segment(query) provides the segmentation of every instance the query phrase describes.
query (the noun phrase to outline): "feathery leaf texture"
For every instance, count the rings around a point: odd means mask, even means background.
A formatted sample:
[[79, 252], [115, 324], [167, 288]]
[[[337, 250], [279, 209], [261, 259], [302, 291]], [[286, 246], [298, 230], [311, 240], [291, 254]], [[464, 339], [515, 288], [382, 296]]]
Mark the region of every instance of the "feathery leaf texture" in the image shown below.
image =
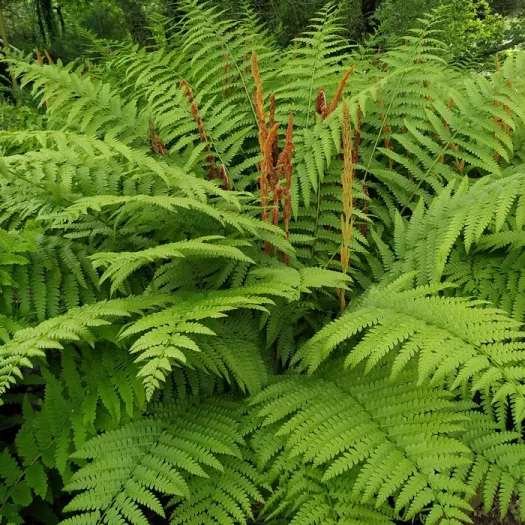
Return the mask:
[[448, 15], [445, 7], [425, 16], [399, 41], [379, 50], [380, 36], [370, 36], [359, 47], [348, 44], [340, 6], [327, 2], [300, 36], [283, 50], [243, 0], [240, 20], [233, 20], [206, 0], [181, 0], [179, 23], [156, 33], [156, 45], [146, 50], [124, 42], [103, 53], [91, 64], [55, 64], [10, 57], [14, 73], [39, 106], [35, 125], [0, 135], [0, 429], [0, 525], [27, 523], [46, 517], [65, 524], [146, 524], [158, 519], [178, 525], [263, 523], [302, 525], [386, 525], [419, 519], [427, 525], [471, 523], [473, 498], [481, 498], [485, 509], [525, 513], [523, 422], [525, 418], [525, 276], [525, 154], [525, 52], [515, 51], [492, 73], [487, 65], [482, 76], [455, 63], [439, 37]]

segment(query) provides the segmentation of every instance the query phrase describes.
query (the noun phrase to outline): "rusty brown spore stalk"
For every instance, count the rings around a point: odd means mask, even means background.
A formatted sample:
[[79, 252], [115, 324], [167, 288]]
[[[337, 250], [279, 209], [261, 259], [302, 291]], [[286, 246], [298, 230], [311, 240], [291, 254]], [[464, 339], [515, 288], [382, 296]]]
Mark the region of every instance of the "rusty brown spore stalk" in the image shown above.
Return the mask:
[[[340, 260], [343, 273], [346, 274], [350, 264], [350, 258], [351, 252], [350, 245], [352, 237], [353, 227], [353, 184], [355, 167], [353, 162], [354, 154], [352, 142], [352, 136], [349, 110], [346, 101], [343, 101], [342, 115], [343, 141], [343, 154], [344, 164], [341, 179], [343, 191], [342, 194], [343, 213], [341, 215], [341, 223], [342, 241], [340, 249]], [[344, 290], [338, 290], [338, 295], [340, 299], [340, 306], [342, 310], [346, 307], [346, 302]]]
[[190, 114], [195, 121], [196, 122], [201, 142], [205, 145], [203, 150], [207, 153], [206, 158], [208, 176], [208, 180], [219, 179], [223, 181], [221, 185], [222, 189], [231, 190], [231, 186], [224, 164], [217, 168], [216, 159], [211, 151], [209, 139], [201, 116], [197, 102], [194, 99], [192, 91], [190, 86], [186, 80], [181, 80], [179, 87], [184, 90], [184, 95], [190, 105]]
[[159, 136], [156, 132], [152, 118], [150, 117], [148, 121], [148, 137], [150, 145], [150, 149], [152, 152], [161, 156], [166, 156], [165, 146]]
[[[286, 237], [289, 238], [289, 225], [291, 217], [291, 193], [293, 168], [292, 163], [292, 158], [295, 146], [293, 140], [293, 113], [290, 111], [284, 148], [279, 155], [278, 138], [278, 131], [280, 124], [275, 121], [276, 107], [275, 94], [270, 95], [270, 106], [268, 122], [266, 120], [266, 113], [264, 109], [264, 92], [256, 53], [252, 50], [251, 65], [252, 73], [255, 83], [254, 105], [258, 126], [258, 138], [260, 151], [262, 159], [259, 166], [259, 182], [263, 221], [268, 221], [270, 217], [269, 208], [271, 198], [273, 202], [271, 221], [274, 225], [279, 225], [280, 206], [283, 201], [283, 218]], [[265, 242], [265, 254], [270, 255], [272, 248], [271, 243]], [[284, 263], [289, 264], [289, 259], [287, 255], [283, 254]]]
[[[294, 117], [291, 111], [289, 117], [285, 140], [285, 146], [280, 155], [277, 164], [277, 184], [276, 188], [282, 188], [281, 183], [281, 177], [284, 172], [285, 184], [282, 194], [284, 198], [283, 211], [283, 217], [285, 233], [288, 240], [289, 236], [289, 225], [292, 213], [291, 200], [292, 177], [293, 171], [292, 157], [295, 149], [295, 145], [293, 139], [293, 129]], [[288, 255], [284, 254], [284, 259], [285, 265], [289, 263]], [[274, 209], [278, 207], [278, 202], [274, 202]], [[280, 197], [280, 189], [279, 194]]]
[[339, 83], [335, 94], [329, 106], [328, 105], [324, 88], [322, 87], [319, 89], [316, 101], [315, 109], [316, 113], [320, 115], [321, 119], [323, 120], [336, 109], [338, 103], [340, 99], [347, 81], [349, 77], [353, 72], [356, 68], [353, 66], [347, 70], [341, 79]]

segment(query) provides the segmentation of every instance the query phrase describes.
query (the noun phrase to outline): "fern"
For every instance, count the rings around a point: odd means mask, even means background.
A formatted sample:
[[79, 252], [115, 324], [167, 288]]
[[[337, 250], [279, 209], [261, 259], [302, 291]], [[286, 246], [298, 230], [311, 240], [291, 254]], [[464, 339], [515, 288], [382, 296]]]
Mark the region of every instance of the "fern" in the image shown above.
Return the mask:
[[345, 362], [345, 366], [355, 366], [366, 359], [365, 372], [369, 371], [389, 357], [394, 349], [396, 354], [391, 363], [391, 373], [394, 378], [414, 357], [418, 356], [418, 380], [420, 385], [429, 380], [433, 383], [445, 382], [452, 389], [462, 386], [468, 386], [471, 392], [484, 391], [496, 402], [506, 404], [508, 395], [517, 428], [525, 416], [524, 411], [525, 403], [521, 372], [522, 348], [520, 325], [505, 315], [502, 311], [492, 308], [479, 308], [481, 301], [469, 301], [464, 298], [452, 298], [428, 297], [434, 290], [430, 287], [398, 292], [399, 284], [370, 290], [358, 307], [345, 313], [337, 320], [320, 330], [302, 349], [296, 359], [302, 359], [305, 366], [313, 371], [340, 344], [360, 333], [366, 332], [349, 354]]
[[187, 497], [190, 491], [185, 476], [209, 477], [203, 467], [223, 471], [219, 457], [239, 457], [242, 436], [235, 430], [236, 422], [227, 409], [209, 404], [202, 406], [196, 405], [194, 413], [206, 423], [197, 423], [182, 406], [159, 407], [154, 416], [139, 420], [97, 437], [87, 443], [75, 453], [74, 458], [92, 460], [75, 474], [65, 488], [69, 491], [84, 491], [74, 497], [65, 510], [70, 512], [84, 511], [82, 515], [67, 519], [62, 523], [92, 523], [94, 519], [102, 523], [113, 523], [117, 520], [129, 523], [147, 523], [142, 506], [164, 517], [164, 511], [156, 493]]
[[201, 0], [182, 0], [180, 21], [172, 28], [154, 14], [156, 45], [146, 50], [135, 45], [96, 43], [99, 56], [90, 64], [44, 64], [10, 58], [10, 66], [43, 115], [27, 129], [0, 131], [0, 524], [29, 523], [49, 515], [49, 522], [75, 524], [144, 524], [159, 520], [179, 524], [386, 524], [419, 520], [429, 525], [471, 523], [474, 499], [481, 498], [485, 514], [495, 506], [503, 516], [523, 499], [525, 393], [523, 272], [525, 91], [525, 55], [517, 51], [482, 76], [454, 62], [441, 36], [446, 7], [424, 16], [404, 38], [385, 47], [380, 33], [350, 47], [338, 4], [326, 3], [301, 36], [283, 50], [244, 1], [239, 20]]
[[321, 484], [337, 478], [365, 503], [373, 499], [377, 509], [390, 497], [395, 497], [395, 509], [408, 520], [430, 504], [429, 520], [447, 519], [453, 521], [466, 520], [464, 512], [470, 508], [460, 495], [471, 490], [461, 481], [450, 476], [448, 471], [469, 464], [467, 447], [451, 436], [461, 428], [461, 422], [465, 416], [459, 411], [450, 410], [446, 392], [427, 386], [425, 393], [417, 391], [418, 387], [406, 376], [400, 376], [393, 384], [384, 371], [377, 371], [373, 377], [360, 379], [363, 370], [335, 375], [332, 367], [313, 379], [300, 376], [285, 378], [255, 397], [254, 402], [264, 406], [256, 412], [264, 426], [279, 424], [279, 428], [274, 429], [276, 436], [283, 436], [281, 443], [282, 454], [303, 459], [296, 467], [303, 468], [305, 463], [322, 468]]

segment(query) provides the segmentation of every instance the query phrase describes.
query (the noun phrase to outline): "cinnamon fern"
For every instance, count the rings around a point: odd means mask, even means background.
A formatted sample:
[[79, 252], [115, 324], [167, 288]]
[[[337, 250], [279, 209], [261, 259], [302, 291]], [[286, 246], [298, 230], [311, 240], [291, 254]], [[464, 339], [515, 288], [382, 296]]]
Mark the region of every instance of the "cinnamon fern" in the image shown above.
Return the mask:
[[230, 20], [213, 5], [199, 0], [181, 0], [182, 18], [146, 49], [120, 43], [89, 66], [10, 58], [21, 86], [39, 107], [38, 127], [0, 132], [0, 523], [129, 524], [206, 524], [381, 525], [418, 519], [429, 525], [470, 523], [474, 512], [519, 513], [525, 520], [525, 331], [525, 260], [521, 251], [525, 243], [525, 54], [516, 51], [483, 75], [456, 65], [440, 35], [445, 9], [426, 15], [400, 41], [382, 49], [374, 37], [357, 47], [349, 46], [339, 4], [328, 2], [304, 33], [283, 50], [245, 4], [243, 21]]

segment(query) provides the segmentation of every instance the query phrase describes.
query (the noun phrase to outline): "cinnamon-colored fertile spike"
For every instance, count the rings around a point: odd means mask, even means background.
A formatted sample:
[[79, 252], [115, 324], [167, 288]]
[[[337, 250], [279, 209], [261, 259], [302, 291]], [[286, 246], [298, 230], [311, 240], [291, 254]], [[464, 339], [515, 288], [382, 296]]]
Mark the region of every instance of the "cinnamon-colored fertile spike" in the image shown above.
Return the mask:
[[279, 221], [279, 204], [283, 197], [285, 193], [285, 188], [282, 187], [280, 183], [278, 183], [274, 190], [273, 194], [273, 198], [274, 206], [272, 212], [272, 224], [278, 227]]
[[222, 186], [221, 184], [222, 189], [228, 190], [229, 191], [231, 190], [231, 186], [229, 178], [227, 174], [225, 166], [222, 163], [219, 169], [219, 177], [223, 182]]
[[54, 63], [47, 50], [44, 50], [45, 55], [48, 61], [48, 64], [52, 65]]
[[268, 176], [268, 180], [273, 190], [277, 182], [275, 176], [275, 165], [273, 161], [273, 151], [277, 144], [277, 131], [280, 125], [278, 122], [271, 127], [266, 139], [264, 151], [263, 153], [264, 159], [263, 161], [265, 170]]
[[[269, 122], [268, 124], [270, 128], [275, 124], [275, 111], [276, 107], [275, 100], [275, 94], [271, 92], [270, 97], [270, 107]], [[279, 152], [278, 144], [276, 139], [273, 144], [272, 153], [272, 161], [275, 166], [278, 160]]]
[[[341, 215], [341, 222], [342, 240], [340, 252], [340, 259], [343, 272], [346, 273], [349, 267], [350, 261], [350, 244], [352, 236], [353, 224], [353, 183], [354, 175], [353, 152], [351, 125], [349, 110], [346, 102], [344, 99], [342, 114], [343, 142], [343, 153], [344, 163], [342, 175], [342, 196], [343, 212]], [[338, 294], [340, 299], [340, 305], [342, 309], [346, 307], [346, 302], [344, 290], [338, 290]]]
[[193, 102], [190, 109], [190, 113], [197, 123], [199, 133], [201, 141], [207, 143], [208, 139], [202, 119], [199, 110], [197, 103]]
[[271, 93], [269, 99], [270, 97], [270, 103], [269, 124], [270, 129], [275, 123], [275, 111], [276, 107], [275, 104], [275, 94]]
[[270, 188], [274, 178], [275, 171], [272, 162], [272, 153], [273, 142], [277, 140], [277, 130], [280, 124], [276, 123], [270, 130], [267, 135], [263, 151], [263, 159], [261, 163], [260, 188], [261, 192], [261, 204], [263, 208], [262, 220], [267, 220], [268, 216], [268, 209]]
[[279, 157], [278, 163], [278, 168], [285, 172], [286, 185], [287, 189], [291, 189], [292, 161], [292, 156], [295, 150], [295, 145], [293, 139], [293, 131], [294, 117], [293, 112], [289, 112], [289, 117], [287, 129], [285, 139], [285, 147], [281, 153]]
[[204, 151], [208, 153], [206, 160], [207, 164], [208, 178], [211, 180], [220, 177], [220, 170], [216, 165], [216, 161], [215, 157], [211, 152], [208, 137], [206, 131], [199, 109], [197, 102], [193, 100], [193, 96], [188, 83], [184, 79], [180, 84], [180, 88], [185, 87], [185, 95], [191, 104], [190, 109], [190, 114], [196, 122], [201, 142], [205, 144]]
[[[251, 64], [251, 69], [256, 88], [254, 99], [255, 110], [258, 126], [258, 139], [262, 160], [260, 164], [260, 173], [259, 180], [261, 204], [263, 209], [262, 214], [262, 220], [267, 222], [269, 215], [268, 209], [270, 194], [270, 186], [275, 187], [275, 172], [273, 156], [273, 152], [277, 139], [277, 134], [278, 124], [273, 124], [268, 132], [266, 121], [266, 115], [264, 109], [264, 94], [256, 52], [252, 49]], [[265, 241], [265, 251], [268, 255], [271, 250], [271, 245]]]
[[40, 52], [38, 48], [36, 48], [36, 54], [37, 60], [40, 66], [44, 67], [44, 63]]
[[192, 103], [193, 99], [193, 96], [191, 88], [186, 80], [182, 80], [179, 85], [179, 88], [184, 88], [184, 94], [186, 97], [189, 103]]
[[346, 82], [351, 73], [356, 69], [353, 65], [349, 70], [347, 70], [340, 81], [336, 92], [328, 110], [328, 114], [332, 113], [335, 109], [343, 92]]
[[326, 97], [324, 89], [321, 87], [318, 92], [315, 108], [316, 113], [320, 115], [322, 120], [324, 120], [328, 114], [328, 109]]
[[[280, 202], [284, 194], [284, 189], [279, 182], [275, 188], [273, 192], [273, 199], [272, 220], [272, 224], [278, 227], [279, 221], [279, 212]], [[265, 254], [270, 255], [272, 247], [270, 243], [266, 242], [265, 245]]]
[[149, 117], [148, 127], [148, 131], [150, 146], [151, 151], [161, 156], [166, 156], [165, 146], [164, 144], [156, 132], [154, 127], [153, 120]]

